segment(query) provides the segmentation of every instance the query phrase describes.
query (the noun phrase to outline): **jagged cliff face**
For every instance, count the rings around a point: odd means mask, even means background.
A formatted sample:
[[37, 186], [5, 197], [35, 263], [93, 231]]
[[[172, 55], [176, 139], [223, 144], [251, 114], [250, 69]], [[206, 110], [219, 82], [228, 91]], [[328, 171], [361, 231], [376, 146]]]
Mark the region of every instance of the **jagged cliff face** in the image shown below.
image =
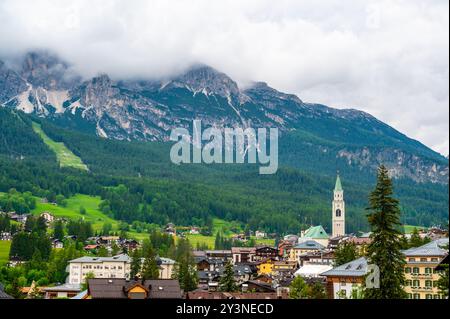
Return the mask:
[[[313, 143], [316, 148], [327, 150], [328, 141], [342, 146], [332, 150], [337, 158], [345, 159], [351, 165], [373, 169], [380, 163], [387, 164], [393, 177], [406, 177], [422, 182], [448, 183], [448, 160], [416, 141], [410, 139], [366, 113], [355, 110], [338, 110], [321, 105], [305, 103], [294, 95], [282, 93], [259, 81], [244, 91], [227, 75], [207, 66], [198, 66], [172, 79], [161, 81], [140, 80], [132, 81], [112, 80], [105, 74], [83, 81], [67, 64], [49, 53], [30, 53], [24, 59], [20, 68], [13, 69], [0, 61], [0, 105], [47, 117], [57, 123], [90, 132], [102, 137], [123, 140], [138, 140], [161, 141], [167, 140], [172, 128], [181, 126], [188, 127], [194, 119], [201, 119], [204, 126], [231, 127], [278, 127], [282, 134], [301, 132], [314, 137]], [[300, 138], [299, 143], [305, 142]]]

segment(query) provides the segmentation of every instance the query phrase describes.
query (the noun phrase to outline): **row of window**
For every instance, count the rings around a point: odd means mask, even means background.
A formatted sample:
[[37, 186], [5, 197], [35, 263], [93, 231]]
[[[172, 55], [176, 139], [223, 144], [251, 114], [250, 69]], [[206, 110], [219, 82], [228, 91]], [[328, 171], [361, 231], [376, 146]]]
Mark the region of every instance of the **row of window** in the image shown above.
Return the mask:
[[428, 258], [422, 257], [420, 259], [412, 257], [407, 259], [409, 260], [407, 261], [411, 262], [415, 262], [420, 260], [421, 262], [425, 262], [429, 261], [434, 262], [438, 262], [438, 258], [437, 257], [433, 257], [428, 260]]
[[[405, 267], [405, 273], [421, 274], [420, 273], [420, 268], [418, 267]], [[426, 267], [424, 273], [427, 274], [437, 273], [438, 272], [434, 269], [429, 267]]]
[[[427, 299], [441, 299], [441, 296], [438, 294], [426, 294], [425, 297]], [[420, 294], [413, 294], [409, 293], [408, 295], [408, 299], [421, 299], [420, 296]]]
[[[405, 285], [408, 286], [417, 287], [421, 287], [420, 282], [420, 280], [406, 280]], [[437, 287], [438, 283], [438, 281], [426, 280], [425, 281], [425, 287]]]
[[114, 270], [119, 269], [117, 270], [121, 270], [124, 268], [121, 266], [114, 266], [108, 267], [110, 266], [103, 266], [105, 267], [98, 265], [99, 266], [95, 265], [94, 266], [90, 265], [83, 265], [82, 268], [85, 269], [103, 269], [110, 270], [108, 269]]

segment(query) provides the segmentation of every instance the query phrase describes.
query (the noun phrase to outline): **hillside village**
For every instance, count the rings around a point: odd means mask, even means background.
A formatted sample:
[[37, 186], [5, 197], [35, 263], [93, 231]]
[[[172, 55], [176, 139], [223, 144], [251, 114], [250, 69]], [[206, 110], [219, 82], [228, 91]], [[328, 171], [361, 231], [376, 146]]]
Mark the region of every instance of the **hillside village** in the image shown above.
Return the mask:
[[[205, 246], [192, 247], [186, 239], [187, 235], [198, 235], [202, 229], [198, 227], [182, 228], [181, 233], [175, 225], [170, 223], [150, 236], [154, 247], [149, 246], [149, 241], [123, 237], [126, 234], [105, 234], [86, 237], [80, 242], [76, 235], [66, 234], [57, 228], [70, 221], [63, 218], [57, 218], [47, 211], [35, 216], [6, 212], [2, 213], [2, 224], [8, 219], [14, 227], [0, 233], [0, 242], [10, 242], [17, 234], [52, 228], [51, 251], [64, 251], [77, 246], [76, 258], [68, 258], [63, 266], [64, 282], [52, 282], [30, 278], [24, 278], [22, 287], [16, 280], [7, 286], [0, 285], [0, 298], [14, 298], [4, 290], [16, 291], [16, 298], [36, 298], [55, 299], [60, 298], [83, 299], [125, 298], [138, 299], [152, 298], [189, 299], [281, 299], [296, 298], [293, 292], [300, 285], [306, 287], [301, 298], [356, 299], [364, 286], [369, 270], [365, 251], [372, 240], [371, 233], [347, 234], [345, 228], [346, 211], [343, 186], [338, 174], [333, 192], [332, 209], [332, 235], [328, 234], [321, 225], [313, 226], [296, 234], [289, 234], [277, 239], [275, 245], [256, 244], [255, 239], [263, 239], [269, 236], [277, 238], [276, 234], [267, 234], [261, 230], [233, 235], [225, 245], [218, 234], [216, 238], [215, 249]], [[442, 267], [448, 264], [448, 230], [431, 228], [418, 230], [404, 236], [405, 248], [402, 252], [404, 256], [405, 291], [409, 299], [440, 299], [445, 297], [438, 284]], [[32, 253], [30, 262], [14, 254], [17, 245], [13, 243], [6, 268], [10, 270], [19, 267], [42, 263], [42, 256]]]

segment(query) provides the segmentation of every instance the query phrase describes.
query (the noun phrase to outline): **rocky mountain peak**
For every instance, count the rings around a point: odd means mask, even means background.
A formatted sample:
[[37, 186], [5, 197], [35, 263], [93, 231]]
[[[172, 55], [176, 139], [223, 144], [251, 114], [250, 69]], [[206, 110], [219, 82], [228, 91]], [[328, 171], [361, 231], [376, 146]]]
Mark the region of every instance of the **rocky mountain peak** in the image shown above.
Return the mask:
[[179, 86], [184, 86], [188, 89], [194, 92], [201, 92], [205, 94], [215, 94], [227, 98], [231, 96], [238, 97], [240, 92], [237, 83], [225, 74], [211, 67], [203, 65], [199, 65], [192, 68], [182, 75], [175, 78], [172, 83]]

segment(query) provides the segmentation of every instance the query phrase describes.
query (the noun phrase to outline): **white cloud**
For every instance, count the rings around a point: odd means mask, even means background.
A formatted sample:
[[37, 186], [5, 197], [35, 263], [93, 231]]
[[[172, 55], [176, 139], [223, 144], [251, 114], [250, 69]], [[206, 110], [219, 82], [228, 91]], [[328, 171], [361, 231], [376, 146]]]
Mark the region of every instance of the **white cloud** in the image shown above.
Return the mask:
[[324, 103], [336, 107], [352, 107], [365, 110], [410, 136], [444, 154], [449, 153], [449, 92], [449, 4], [447, 0], [366, 0], [321, 0], [240, 0], [232, 1], [190, 0], [109, 0], [105, 1], [71, 0], [0, 0], [0, 55], [4, 57], [16, 55], [35, 48], [49, 48], [70, 61], [78, 71], [88, 77], [103, 71], [117, 77], [147, 76], [158, 77], [174, 74], [196, 62], [209, 64], [227, 73], [242, 85], [254, 80], [261, 80], [280, 90], [298, 94], [305, 101]]

